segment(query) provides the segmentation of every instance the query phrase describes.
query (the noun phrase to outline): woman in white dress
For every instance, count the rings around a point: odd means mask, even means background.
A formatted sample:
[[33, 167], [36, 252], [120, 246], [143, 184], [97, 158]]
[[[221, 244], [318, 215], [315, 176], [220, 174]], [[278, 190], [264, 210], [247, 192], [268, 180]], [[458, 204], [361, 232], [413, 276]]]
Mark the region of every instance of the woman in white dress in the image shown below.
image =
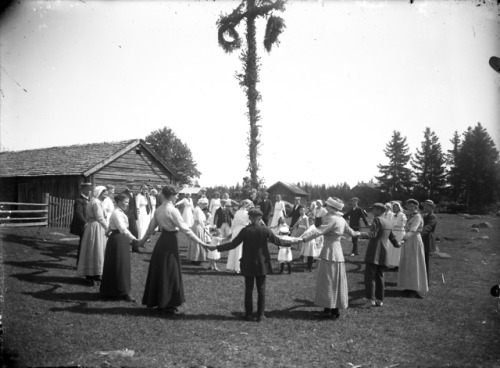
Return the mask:
[[[231, 230], [231, 241], [235, 238], [243, 228], [247, 226], [250, 222], [248, 214], [248, 210], [253, 207], [253, 203], [248, 199], [244, 199], [240, 204], [240, 208], [236, 212], [232, 221]], [[226, 269], [238, 273], [240, 272], [240, 260], [242, 256], [242, 244], [233, 249], [229, 250], [227, 261]]]
[[[392, 219], [393, 233], [399, 243], [402, 241], [405, 235], [405, 226], [407, 222], [406, 216], [402, 210], [401, 206], [399, 202], [394, 201], [392, 204], [393, 214]], [[401, 248], [394, 248], [391, 243], [389, 246], [389, 263], [388, 267], [399, 267], [400, 256], [401, 252]]]
[[[317, 229], [318, 228], [322, 226], [323, 219], [328, 213], [328, 212], [323, 205], [322, 201], [318, 199], [315, 203], [316, 204], [315, 208], [313, 212], [314, 216], [314, 225]], [[315, 259], [319, 255], [323, 247], [324, 240], [324, 236], [320, 236], [315, 239], [315, 248], [316, 246], [315, 254], [317, 253], [318, 254], [313, 256]]]
[[280, 218], [286, 219], [285, 204], [281, 199], [281, 198], [280, 194], [276, 195], [276, 200], [274, 206], [273, 215], [269, 227], [273, 232], [274, 234], [278, 234], [279, 230], [278, 227], [278, 223]]
[[[206, 234], [206, 227], [207, 218], [203, 210], [208, 204], [208, 200], [205, 198], [200, 198], [194, 210], [193, 220], [194, 220], [193, 224], [191, 228], [196, 237], [206, 242], [208, 240]], [[201, 261], [202, 262], [206, 260], [206, 253], [205, 249], [201, 246], [197, 240], [191, 240], [188, 247], [187, 254], [187, 259], [194, 265], [201, 265]]]
[[392, 223], [394, 215], [393, 211], [392, 210], [392, 204], [389, 202], [384, 205], [385, 209], [385, 211], [383, 215], [383, 217], [387, 219], [390, 223]]
[[423, 227], [423, 219], [418, 210], [418, 202], [413, 199], [409, 199], [406, 204], [408, 209], [409, 217], [405, 228], [406, 233], [403, 239], [404, 241], [401, 252], [398, 274], [398, 287], [403, 290], [408, 297], [422, 298], [420, 292], [427, 292], [428, 290], [426, 267], [423, 241], [420, 234]]
[[214, 224], [215, 213], [217, 210], [217, 209], [221, 207], [221, 203], [220, 194], [219, 192], [214, 192], [213, 196], [214, 196], [210, 201], [209, 207], [209, 211], [211, 214], [211, 216], [209, 220], [209, 225], [213, 226]]
[[82, 239], [80, 255], [77, 267], [77, 276], [85, 276], [91, 285], [100, 283], [103, 270], [104, 261], [104, 257], [107, 239], [105, 234], [108, 228], [104, 215], [104, 211], [102, 207], [102, 202], [107, 195], [107, 191], [105, 186], [96, 186], [93, 191], [93, 197], [87, 205], [86, 210], [86, 218], [87, 222]]
[[144, 184], [141, 188], [141, 192], [135, 197], [138, 216], [137, 222], [138, 232], [138, 237], [139, 239], [143, 237], [147, 230], [151, 219], [150, 213], [151, 211], [150, 204], [147, 197], [148, 195], [148, 186]]
[[115, 208], [112, 198], [113, 197], [114, 197], [115, 190], [115, 186], [109, 184], [107, 185], [106, 185], [108, 196], [102, 201], [102, 205], [104, 212], [105, 217], [108, 227], [109, 225], [110, 218]]
[[182, 217], [184, 222], [190, 227], [193, 225], [194, 221], [193, 217], [194, 211], [194, 206], [192, 198], [190, 193], [186, 193], [184, 198], [176, 203], [175, 205], [176, 207], [181, 205], [183, 206]]
[[157, 199], [158, 192], [157, 190], [153, 188], [151, 191], [150, 196], [151, 207], [150, 218], [151, 220], [154, 216], [154, 213], [156, 209], [157, 205]]

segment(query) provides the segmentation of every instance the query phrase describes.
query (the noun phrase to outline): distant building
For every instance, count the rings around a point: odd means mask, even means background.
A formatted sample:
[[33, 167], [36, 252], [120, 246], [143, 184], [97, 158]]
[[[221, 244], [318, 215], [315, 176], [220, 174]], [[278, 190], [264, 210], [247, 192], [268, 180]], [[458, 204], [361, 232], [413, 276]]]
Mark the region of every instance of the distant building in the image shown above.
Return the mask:
[[292, 204], [294, 203], [294, 197], [301, 197], [301, 204], [306, 207], [309, 194], [296, 185], [279, 181], [278, 182], [269, 187], [267, 191], [271, 200], [274, 200], [274, 196], [278, 194], [281, 195], [281, 199]]
[[378, 184], [371, 182], [366, 183], [362, 182], [352, 188], [351, 191], [353, 193], [353, 197], [358, 197], [360, 200], [360, 206], [366, 207], [376, 202], [381, 202], [379, 201], [385, 202], [384, 197], [381, 192]]
[[102, 185], [111, 184], [116, 186], [115, 192], [122, 192], [125, 188], [125, 183], [132, 181], [137, 192], [142, 184], [154, 185], [172, 183], [177, 185], [179, 178], [143, 140], [138, 139], [118, 142], [108, 142], [47, 148], [31, 150], [4, 152], [0, 152], [0, 201], [37, 203], [42, 201], [42, 193], [48, 193], [52, 196], [67, 199], [73, 199], [78, 196], [81, 182], [90, 182], [94, 185]]

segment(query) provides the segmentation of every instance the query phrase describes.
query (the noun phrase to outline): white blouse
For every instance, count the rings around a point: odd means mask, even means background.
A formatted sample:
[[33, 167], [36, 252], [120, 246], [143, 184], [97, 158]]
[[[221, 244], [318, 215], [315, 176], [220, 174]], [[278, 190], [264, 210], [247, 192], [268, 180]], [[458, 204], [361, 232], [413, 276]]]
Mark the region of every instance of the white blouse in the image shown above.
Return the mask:
[[128, 229], [129, 225], [128, 217], [121, 208], [117, 208], [112, 214], [109, 220], [109, 230], [117, 230], [128, 238], [132, 240], [138, 240], [131, 233]]

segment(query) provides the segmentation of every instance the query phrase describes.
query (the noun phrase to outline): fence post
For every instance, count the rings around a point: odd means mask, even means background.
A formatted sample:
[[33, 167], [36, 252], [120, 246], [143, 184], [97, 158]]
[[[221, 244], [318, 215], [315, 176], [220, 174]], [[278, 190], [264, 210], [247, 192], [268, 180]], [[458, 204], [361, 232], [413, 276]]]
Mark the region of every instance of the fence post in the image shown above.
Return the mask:
[[50, 206], [49, 197], [49, 193], [43, 193], [44, 203], [46, 204], [47, 212], [47, 218], [46, 227], [50, 226], [49, 225], [50, 217]]

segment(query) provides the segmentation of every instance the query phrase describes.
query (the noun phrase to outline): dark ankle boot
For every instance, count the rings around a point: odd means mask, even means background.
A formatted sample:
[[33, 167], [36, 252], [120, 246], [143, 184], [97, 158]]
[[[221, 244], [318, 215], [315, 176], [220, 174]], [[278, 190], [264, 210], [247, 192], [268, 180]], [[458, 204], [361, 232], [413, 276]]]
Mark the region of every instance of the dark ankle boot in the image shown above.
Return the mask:
[[280, 274], [283, 274], [284, 270], [284, 268], [285, 264], [283, 263], [281, 263], [280, 266]]
[[289, 262], [287, 262], [288, 274], [291, 274], [292, 270], [291, 267], [291, 263]]
[[307, 259], [307, 270], [310, 271], [312, 270], [313, 262], [313, 257], [308, 256]]

